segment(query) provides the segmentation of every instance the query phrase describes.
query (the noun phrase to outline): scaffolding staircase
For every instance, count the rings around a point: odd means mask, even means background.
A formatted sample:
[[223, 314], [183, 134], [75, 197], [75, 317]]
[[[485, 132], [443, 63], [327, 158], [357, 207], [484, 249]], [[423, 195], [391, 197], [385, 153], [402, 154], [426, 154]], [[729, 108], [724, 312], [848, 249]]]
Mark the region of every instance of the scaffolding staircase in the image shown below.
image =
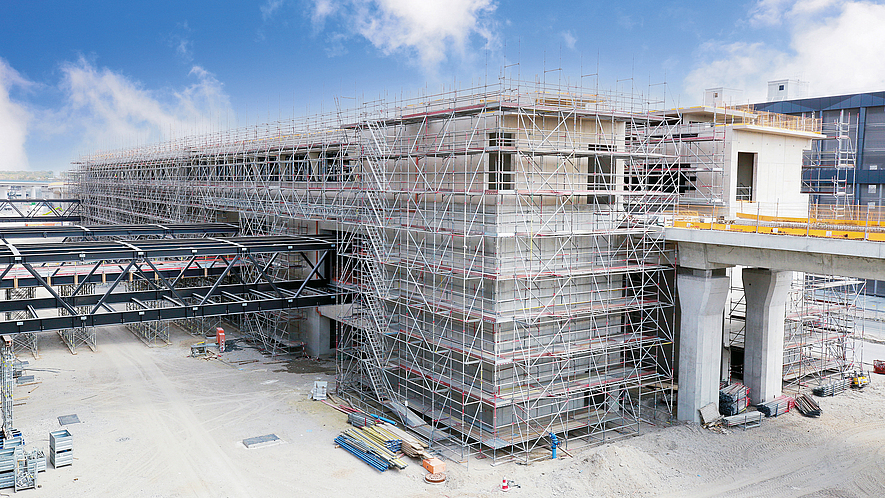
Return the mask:
[[856, 152], [851, 142], [850, 135], [850, 116], [843, 109], [840, 113], [839, 121], [835, 123], [835, 131], [836, 145], [834, 166], [836, 171], [833, 178], [834, 186], [836, 219], [841, 219], [847, 215], [850, 216], [850, 206], [853, 202], [853, 193], [850, 184], [853, 178], [849, 179], [850, 172], [855, 171]]
[[364, 369], [377, 400], [383, 404], [392, 400], [391, 389], [384, 375], [383, 337], [387, 321], [386, 307], [381, 299], [387, 295], [388, 280], [385, 276], [382, 262], [384, 253], [384, 233], [380, 227], [384, 225], [387, 211], [384, 205], [384, 192], [387, 188], [387, 179], [384, 173], [384, 165], [389, 153], [389, 148], [383, 138], [383, 131], [379, 123], [374, 121], [367, 121], [366, 126], [369, 136], [364, 163], [364, 171], [368, 173], [368, 183], [365, 193], [367, 222], [363, 226], [366, 242], [363, 253], [364, 284], [366, 288], [361, 294], [361, 304], [364, 311], [368, 316], [367, 326], [364, 331], [366, 348], [368, 354], [364, 362]]

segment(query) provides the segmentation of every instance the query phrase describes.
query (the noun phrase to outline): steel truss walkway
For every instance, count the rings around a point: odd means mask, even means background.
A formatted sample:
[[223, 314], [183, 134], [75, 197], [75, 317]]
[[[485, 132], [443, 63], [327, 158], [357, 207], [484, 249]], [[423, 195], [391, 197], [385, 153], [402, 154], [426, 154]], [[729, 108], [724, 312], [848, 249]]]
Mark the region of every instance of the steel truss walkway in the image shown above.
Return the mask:
[[[0, 283], [5, 287], [32, 286], [50, 293], [48, 297], [0, 301], [0, 310], [22, 318], [0, 322], [0, 335], [174, 319], [194, 318], [334, 304], [349, 300], [351, 293], [330, 288], [330, 279], [335, 243], [321, 238], [292, 236], [177, 238], [72, 242], [11, 243], [9, 239], [39, 237], [43, 227], [38, 227], [29, 235], [27, 229], [0, 232]], [[275, 277], [274, 266], [287, 267], [300, 258], [309, 270], [302, 281]], [[170, 227], [152, 226], [129, 228], [131, 233], [159, 235]], [[195, 287], [182, 285], [189, 275], [202, 277], [204, 285]], [[201, 232], [197, 227], [181, 225], [172, 235]], [[102, 292], [86, 294], [89, 282], [106, 284]], [[142, 280], [142, 290], [131, 290], [120, 282]], [[218, 233], [220, 226], [204, 226], [202, 232]], [[68, 285], [68, 295], [60, 295], [58, 285]], [[60, 230], [74, 227], [51, 227]]]
[[125, 237], [134, 239], [147, 237], [158, 238], [172, 238], [177, 236], [188, 235], [227, 234], [234, 235], [238, 234], [238, 226], [224, 223], [206, 223], [204, 224], [174, 224], [114, 225], [82, 226], [78, 225], [27, 227], [18, 226], [8, 227], [0, 225], [0, 240], [18, 239], [49, 238], [60, 238], [84, 240], [99, 240], [103, 238], [114, 238]]
[[[68, 222], [79, 223], [81, 220], [80, 199], [0, 199], [0, 222]], [[3, 211], [12, 211], [11, 216], [3, 216]]]

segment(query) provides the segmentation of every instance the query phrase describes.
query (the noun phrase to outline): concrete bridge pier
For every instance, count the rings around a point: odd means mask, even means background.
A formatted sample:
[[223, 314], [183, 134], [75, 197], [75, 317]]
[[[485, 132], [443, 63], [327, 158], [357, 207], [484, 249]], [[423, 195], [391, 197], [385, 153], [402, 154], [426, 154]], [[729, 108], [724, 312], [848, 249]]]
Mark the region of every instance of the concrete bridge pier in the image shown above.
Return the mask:
[[719, 364], [723, 340], [723, 313], [731, 281], [723, 269], [700, 270], [680, 267], [677, 273], [677, 284], [681, 313], [679, 358], [677, 419], [699, 422], [698, 409], [712, 402], [718, 404], [719, 394], [720, 368]]
[[771, 400], [780, 395], [782, 390], [785, 308], [792, 280], [792, 271], [775, 271], [759, 268], [745, 268], [741, 271], [746, 302], [746, 322], [744, 344], [744, 384], [748, 386], [751, 403], [756, 404]]

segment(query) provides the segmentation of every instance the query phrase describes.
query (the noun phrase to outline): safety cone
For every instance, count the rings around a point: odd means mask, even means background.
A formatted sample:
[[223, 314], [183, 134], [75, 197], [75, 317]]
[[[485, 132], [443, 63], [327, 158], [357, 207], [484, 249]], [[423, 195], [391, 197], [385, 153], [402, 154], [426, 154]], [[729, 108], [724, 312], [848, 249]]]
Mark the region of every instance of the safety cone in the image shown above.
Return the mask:
[[506, 478], [502, 480], [501, 490], [505, 492], [510, 490], [510, 487]]

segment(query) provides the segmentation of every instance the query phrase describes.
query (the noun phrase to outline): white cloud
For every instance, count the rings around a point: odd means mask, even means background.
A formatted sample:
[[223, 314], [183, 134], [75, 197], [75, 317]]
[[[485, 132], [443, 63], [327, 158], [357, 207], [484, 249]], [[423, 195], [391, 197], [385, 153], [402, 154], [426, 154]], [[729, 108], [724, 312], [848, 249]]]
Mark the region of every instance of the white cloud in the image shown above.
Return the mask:
[[191, 31], [186, 21], [183, 23], [178, 23], [175, 29], [179, 32], [171, 33], [167, 36], [167, 45], [175, 50], [175, 52], [179, 59], [185, 63], [189, 63], [193, 61], [193, 42], [188, 36]]
[[760, 26], [775, 26], [780, 24], [787, 8], [793, 3], [793, 0], [759, 0], [756, 4], [750, 11], [750, 24]]
[[876, 91], [885, 89], [885, 65], [879, 63], [885, 48], [885, 5], [863, 1], [834, 2], [830, 0], [761, 0], [751, 12], [751, 23], [769, 26], [784, 25], [777, 29], [787, 34], [788, 40], [783, 47], [771, 42], [747, 41], [728, 43], [710, 41], [699, 48], [695, 56], [702, 61], [685, 77], [684, 88], [690, 100], [700, 100], [704, 88], [722, 86], [743, 89], [748, 102], [760, 101], [766, 98], [767, 80], [798, 78], [809, 82], [811, 92], [816, 95]]
[[78, 133], [82, 147], [89, 149], [131, 145], [208, 131], [219, 126], [232, 113], [228, 96], [224, 92], [221, 83], [209, 72], [196, 65], [188, 73], [197, 81], [183, 89], [160, 92], [146, 89], [139, 83], [107, 68], [99, 68], [82, 58], [75, 62], [63, 64], [61, 88], [65, 96], [66, 106], [53, 113], [57, 132]]
[[485, 41], [486, 46], [492, 46], [496, 41], [490, 16], [496, 7], [492, 0], [314, 0], [312, 18], [316, 27], [333, 18], [340, 18], [342, 25], [356, 35], [362, 36], [386, 55], [403, 53], [415, 58], [422, 67], [431, 71], [453, 55], [466, 58], [471, 36], [476, 36]]
[[284, 4], [284, 0], [267, 0], [264, 4], [259, 7], [263, 20], [266, 21], [271, 18], [278, 9]]
[[315, 24], [320, 24], [328, 17], [335, 13], [337, 5], [336, 0], [313, 0], [313, 4], [314, 8], [312, 14], [312, 19]]
[[575, 49], [575, 45], [577, 41], [576, 37], [570, 31], [566, 31], [561, 33], [564, 42], [569, 49], [573, 50]]
[[30, 168], [25, 146], [30, 118], [30, 114], [24, 105], [14, 100], [9, 93], [13, 87], [28, 88], [34, 85], [7, 64], [5, 60], [0, 59], [0, 170], [26, 170]]

